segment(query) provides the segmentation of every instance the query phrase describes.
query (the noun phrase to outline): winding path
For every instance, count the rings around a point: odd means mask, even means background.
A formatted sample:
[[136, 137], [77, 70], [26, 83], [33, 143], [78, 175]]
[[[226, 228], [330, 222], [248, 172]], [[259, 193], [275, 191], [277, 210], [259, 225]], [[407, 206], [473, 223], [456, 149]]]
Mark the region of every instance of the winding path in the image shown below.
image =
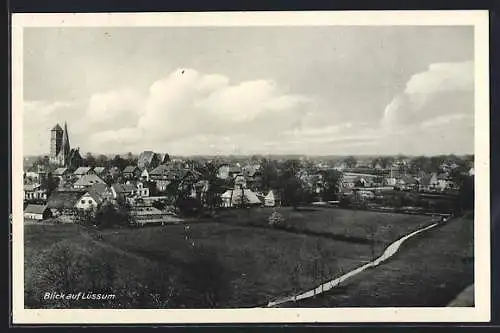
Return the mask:
[[300, 300], [307, 299], [328, 291], [333, 288], [337, 287], [339, 284], [369, 268], [375, 267], [379, 265], [396, 254], [403, 242], [416, 235], [435, 227], [441, 223], [437, 222], [413, 232], [401, 238], [389, 245], [380, 257], [343, 275], [335, 279], [325, 283], [313, 289], [304, 292], [300, 294], [291, 296], [268, 303], [266, 307], [275, 307], [287, 303]]

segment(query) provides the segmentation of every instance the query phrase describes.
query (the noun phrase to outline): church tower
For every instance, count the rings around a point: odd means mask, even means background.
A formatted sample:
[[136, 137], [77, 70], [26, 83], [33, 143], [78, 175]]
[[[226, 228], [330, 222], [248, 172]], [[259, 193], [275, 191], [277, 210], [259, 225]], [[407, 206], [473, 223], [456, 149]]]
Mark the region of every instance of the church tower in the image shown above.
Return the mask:
[[58, 123], [52, 129], [51, 131], [50, 146], [50, 162], [53, 163], [58, 163], [58, 162], [57, 158], [62, 148], [63, 138], [63, 130]]
[[68, 131], [66, 121], [64, 125], [64, 131], [58, 123], [51, 131], [50, 154], [50, 162], [59, 166], [67, 166], [69, 155], [70, 157], [71, 150]]

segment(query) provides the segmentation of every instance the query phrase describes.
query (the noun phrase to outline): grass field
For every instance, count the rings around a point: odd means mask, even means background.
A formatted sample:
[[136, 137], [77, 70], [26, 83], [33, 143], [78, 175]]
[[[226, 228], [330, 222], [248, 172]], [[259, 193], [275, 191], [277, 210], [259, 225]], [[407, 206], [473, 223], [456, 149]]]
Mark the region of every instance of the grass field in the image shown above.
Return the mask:
[[[44, 267], [40, 263], [40, 257], [56, 244], [62, 242], [70, 243], [87, 257], [99, 258], [112, 264], [114, 272], [113, 288], [141, 289], [144, 283], [154, 284], [154, 290], [166, 291], [173, 286], [179, 296], [174, 307], [207, 307], [202, 298], [204, 288], [221, 288], [217, 292], [217, 307], [248, 307], [264, 305], [272, 299], [287, 296], [294, 291], [305, 290], [362, 264], [372, 258], [372, 248], [370, 244], [355, 239], [366, 239], [367, 224], [375, 224], [376, 255], [380, 254], [387, 244], [403, 235], [430, 223], [430, 217], [332, 209], [327, 208], [308, 211], [295, 211], [291, 209], [279, 209], [288, 223], [294, 227], [293, 231], [267, 228], [267, 219], [273, 209], [233, 210], [222, 213], [218, 222], [203, 221], [186, 225], [173, 225], [132, 229], [102, 230], [102, 239], [96, 240], [84, 229], [76, 225], [25, 225], [25, 249], [26, 285], [33, 289], [40, 288], [34, 279]], [[127, 301], [128, 306], [156, 307], [155, 302]], [[205, 262], [214, 263], [214, 268], [206, 268], [197, 258], [197, 253], [206, 253]], [[341, 235], [346, 235], [356, 240], [342, 239]], [[208, 281], [219, 285], [207, 285]]]
[[[431, 224], [431, 218], [427, 216], [365, 211], [331, 208], [309, 208], [302, 210], [294, 210], [288, 207], [275, 209], [284, 217], [289, 229], [301, 233], [309, 233], [341, 240], [366, 243], [372, 239], [379, 245], [377, 251], [382, 250], [385, 246], [410, 232]], [[221, 213], [219, 218], [220, 222], [237, 225], [268, 227], [268, 219], [274, 208], [255, 208], [250, 211], [240, 210], [228, 210]]]
[[[312, 299], [297, 302], [296, 307], [428, 307], [445, 306], [451, 301], [465, 288], [474, 282], [473, 220], [465, 219], [454, 219], [432, 231], [407, 241], [392, 259], [380, 267], [363, 272], [349, 281], [342, 287]], [[289, 303], [285, 306], [294, 306]]]

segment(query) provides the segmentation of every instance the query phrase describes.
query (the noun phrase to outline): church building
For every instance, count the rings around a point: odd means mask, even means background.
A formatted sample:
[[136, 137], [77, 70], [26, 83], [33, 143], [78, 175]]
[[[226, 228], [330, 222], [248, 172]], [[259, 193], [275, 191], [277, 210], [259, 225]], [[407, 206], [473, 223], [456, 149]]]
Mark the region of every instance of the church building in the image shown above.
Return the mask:
[[59, 124], [56, 124], [54, 128], [51, 130], [50, 145], [50, 163], [62, 167], [66, 167], [71, 170], [78, 168], [82, 164], [83, 160], [79, 152], [79, 148], [75, 149], [71, 149], [67, 127], [66, 122], [64, 125], [64, 131]]

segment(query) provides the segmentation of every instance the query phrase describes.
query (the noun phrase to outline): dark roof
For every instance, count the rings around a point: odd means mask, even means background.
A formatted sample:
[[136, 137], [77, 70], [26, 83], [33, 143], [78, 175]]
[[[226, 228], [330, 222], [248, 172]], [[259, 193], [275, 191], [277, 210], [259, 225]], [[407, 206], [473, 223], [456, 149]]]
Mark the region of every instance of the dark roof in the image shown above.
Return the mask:
[[90, 187], [89, 187], [87, 191], [92, 194], [96, 194], [104, 197], [105, 196], [110, 192], [109, 188], [106, 184], [98, 183], [99, 184], [95, 184]]
[[406, 182], [404, 183], [407, 184], [415, 184], [417, 183], [416, 179], [410, 176], [404, 176], [403, 178], [402, 176], [402, 181]]
[[104, 182], [103, 180], [96, 175], [91, 174], [89, 175], [84, 175], [74, 183], [74, 186], [93, 186], [91, 185], [96, 184], [100, 183], [103, 184]]
[[105, 184], [95, 184], [88, 189], [87, 193], [99, 203], [103, 202], [107, 197], [108, 199], [110, 195], [108, 186]]
[[48, 208], [62, 209], [65, 208], [73, 208], [77, 202], [87, 191], [75, 190], [64, 190], [62, 191], [57, 191], [53, 192], [51, 196], [48, 198], [47, 205]]
[[133, 173], [137, 168], [138, 170], [138, 167], [133, 165], [128, 165], [130, 166], [126, 166], [123, 170], [123, 173]]
[[113, 184], [112, 186], [116, 193], [123, 193], [132, 192], [136, 190], [136, 188], [134, 185], [130, 184]]
[[45, 205], [28, 204], [28, 206], [24, 209], [24, 213], [41, 214], [43, 214], [47, 208], [47, 206]]
[[59, 124], [56, 124], [52, 129], [51, 131], [58, 131], [63, 132], [63, 130]]

